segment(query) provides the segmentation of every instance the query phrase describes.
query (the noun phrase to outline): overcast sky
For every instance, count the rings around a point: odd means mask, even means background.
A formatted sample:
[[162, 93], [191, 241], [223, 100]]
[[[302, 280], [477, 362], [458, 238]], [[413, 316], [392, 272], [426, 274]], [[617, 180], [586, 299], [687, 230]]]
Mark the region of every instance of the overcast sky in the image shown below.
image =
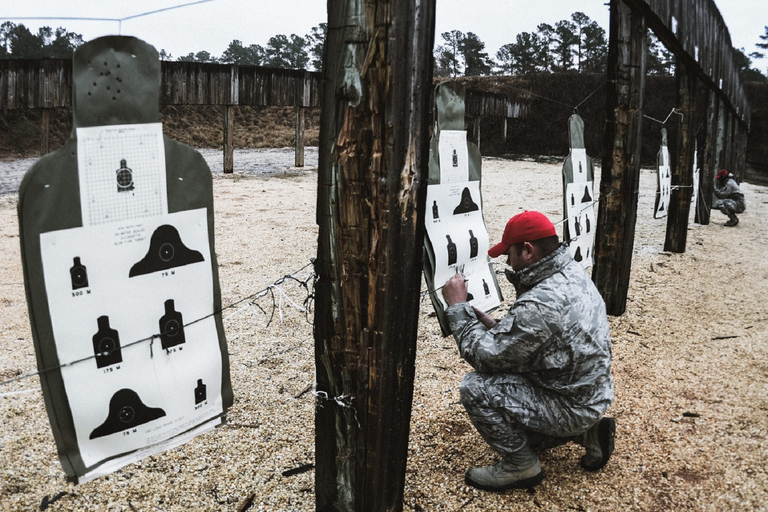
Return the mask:
[[[62, 27], [83, 35], [86, 41], [104, 35], [121, 33], [138, 37], [155, 46], [158, 51], [164, 49], [175, 58], [203, 50], [216, 57], [220, 57], [232, 40], [239, 39], [244, 45], [257, 44], [264, 46], [270, 37], [277, 34], [295, 34], [303, 36], [327, 18], [326, 0], [213, 0], [205, 1], [185, 0], [76, 0], [68, 2], [60, 0], [32, 0], [22, 1], [0, 0], [0, 21], [7, 20], [28, 26], [35, 33], [40, 26]], [[538, 24], [544, 22], [552, 24], [563, 19], [569, 19], [573, 12], [581, 11], [607, 29], [609, 14], [606, 0], [437, 0], [436, 29], [436, 44], [442, 43], [439, 33], [454, 30], [476, 33], [485, 44], [489, 55], [494, 56], [499, 47], [514, 40], [516, 33], [533, 32]], [[730, 31], [734, 46], [752, 52], [768, 24], [768, 0], [715, 0]], [[184, 4], [191, 4], [180, 8], [128, 19], [139, 14]], [[103, 18], [122, 21], [85, 21], [66, 18]], [[765, 74], [768, 66], [768, 58], [756, 63]], [[23, 20], [15, 17], [61, 18], [51, 19]]]

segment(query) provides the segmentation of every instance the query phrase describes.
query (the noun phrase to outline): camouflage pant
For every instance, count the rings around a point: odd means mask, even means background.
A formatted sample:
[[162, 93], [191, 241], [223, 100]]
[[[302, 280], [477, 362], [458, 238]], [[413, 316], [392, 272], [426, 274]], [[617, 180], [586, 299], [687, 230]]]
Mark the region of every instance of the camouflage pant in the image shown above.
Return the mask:
[[723, 213], [727, 215], [734, 213], [741, 213], [745, 211], [745, 208], [738, 202], [732, 199], [718, 199], [715, 204], [715, 208], [719, 210]]
[[528, 446], [537, 451], [560, 445], [570, 441], [572, 437], [585, 431], [599, 419], [600, 412], [582, 408], [576, 410], [568, 406], [562, 397], [532, 385], [524, 376], [516, 374], [495, 374], [470, 372], [463, 379], [460, 388], [461, 400], [473, 424], [485, 441], [502, 457]]

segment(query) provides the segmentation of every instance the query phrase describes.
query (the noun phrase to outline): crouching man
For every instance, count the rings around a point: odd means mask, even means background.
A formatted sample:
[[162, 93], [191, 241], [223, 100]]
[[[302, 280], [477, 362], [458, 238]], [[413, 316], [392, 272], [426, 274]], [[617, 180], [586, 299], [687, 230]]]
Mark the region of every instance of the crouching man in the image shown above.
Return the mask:
[[714, 193], [717, 199], [715, 203], [714, 207], [730, 218], [724, 225], [728, 227], [736, 226], [739, 220], [735, 213], [743, 213], [746, 208], [744, 195], [731, 173], [727, 170], [721, 169], [717, 173], [714, 185]]
[[476, 370], [464, 376], [460, 389], [461, 401], [477, 431], [502, 459], [492, 466], [468, 469], [465, 478], [466, 483], [477, 488], [493, 491], [531, 487], [542, 481], [544, 475], [536, 452], [573, 441], [587, 449], [580, 466], [589, 471], [596, 471], [607, 463], [614, 449], [615, 420], [602, 416], [614, 398], [611, 370], [611, 340], [604, 301], [583, 266], [573, 260], [567, 248], [560, 244], [553, 224], [542, 213], [527, 211], [510, 218], [501, 241], [487, 252], [492, 257], [507, 256], [507, 277], [516, 288], [517, 298], [505, 316], [498, 321], [467, 304], [467, 290], [463, 277], [457, 274], [446, 283], [442, 292], [449, 306], [446, 313], [461, 356]]

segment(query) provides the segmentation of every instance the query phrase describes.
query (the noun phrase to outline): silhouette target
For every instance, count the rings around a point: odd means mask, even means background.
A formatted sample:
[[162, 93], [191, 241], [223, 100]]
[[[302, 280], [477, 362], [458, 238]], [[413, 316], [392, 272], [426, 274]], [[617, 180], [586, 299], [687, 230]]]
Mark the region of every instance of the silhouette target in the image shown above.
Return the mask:
[[101, 368], [122, 362], [122, 358], [120, 340], [118, 331], [109, 327], [109, 316], [100, 316], [97, 320], [98, 329], [97, 333], [93, 335], [92, 339], [93, 347], [97, 368]]
[[73, 257], [73, 265], [70, 269], [70, 276], [71, 280], [72, 290], [75, 290], [88, 287], [88, 281], [87, 270], [85, 266], [81, 263], [80, 257]]
[[459, 205], [454, 209], [453, 213], [454, 215], [459, 214], [466, 213], [479, 210], [478, 206], [473, 200], [469, 188], [465, 187], [462, 192], [462, 196]]
[[197, 386], [194, 391], [195, 405], [197, 405], [203, 402], [207, 399], [207, 386], [204, 384], [202, 379], [197, 379]]
[[474, 235], [472, 230], [469, 230], [470, 240], [469, 238], [470, 246], [470, 258], [473, 258], [477, 257], [479, 249], [478, 244], [478, 240]]
[[185, 339], [183, 319], [181, 313], [175, 310], [173, 298], [165, 301], [165, 313], [159, 320], [160, 335], [162, 348], [167, 349], [185, 343]]
[[153, 408], [149, 407], [143, 403], [136, 392], [126, 388], [116, 392], [111, 399], [109, 405], [109, 412], [106, 420], [102, 424], [92, 431], [89, 438], [93, 439], [106, 436], [142, 425], [166, 415], [165, 411], [161, 408]]
[[448, 265], [454, 265], [457, 261], [457, 248], [455, 243], [451, 239], [450, 235], [446, 235], [447, 241]]
[[133, 277], [204, 261], [202, 254], [197, 251], [187, 248], [182, 241], [176, 228], [170, 225], [162, 225], [155, 230], [151, 238], [149, 250], [144, 258], [132, 266], [128, 277]]

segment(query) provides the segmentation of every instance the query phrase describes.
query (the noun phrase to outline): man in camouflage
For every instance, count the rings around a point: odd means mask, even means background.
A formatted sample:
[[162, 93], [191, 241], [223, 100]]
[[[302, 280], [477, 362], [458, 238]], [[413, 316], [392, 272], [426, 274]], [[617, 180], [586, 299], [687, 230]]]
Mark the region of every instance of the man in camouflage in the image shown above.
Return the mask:
[[464, 376], [460, 389], [461, 400], [472, 422], [485, 441], [501, 456], [501, 461], [492, 466], [468, 469], [464, 479], [469, 485], [492, 491], [535, 486], [544, 476], [536, 452], [571, 441], [577, 442], [587, 449], [580, 466], [594, 472], [606, 464], [614, 449], [615, 421], [603, 415], [614, 398], [611, 370], [611, 342], [604, 301], [583, 267], [573, 260], [566, 247], [560, 245], [554, 226], [542, 213], [527, 211], [510, 219], [500, 243], [488, 250], [491, 258], [506, 254], [512, 270], [506, 273], [517, 291], [517, 298], [507, 314], [498, 322], [466, 302], [467, 292], [463, 276], [458, 274], [445, 283], [443, 294], [449, 306], [446, 313], [461, 356], [476, 370]]
[[730, 218], [724, 225], [730, 227], [737, 225], [739, 221], [735, 214], [744, 212], [746, 208], [744, 196], [739, 186], [729, 171], [722, 169], [717, 172], [714, 187], [714, 194], [718, 198], [714, 206]]

